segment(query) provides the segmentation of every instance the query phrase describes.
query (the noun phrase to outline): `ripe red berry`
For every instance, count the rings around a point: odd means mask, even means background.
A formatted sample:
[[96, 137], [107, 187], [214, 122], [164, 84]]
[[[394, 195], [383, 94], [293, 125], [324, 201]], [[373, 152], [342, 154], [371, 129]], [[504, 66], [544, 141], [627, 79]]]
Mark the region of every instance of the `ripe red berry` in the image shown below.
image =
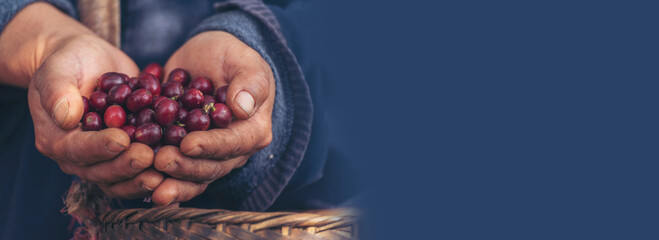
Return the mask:
[[100, 115], [98, 113], [94, 112], [90, 112], [86, 114], [83, 118], [82, 127], [81, 125], [82, 130], [87, 131], [97, 131], [102, 129], [103, 127], [103, 122]]
[[93, 110], [98, 111], [96, 112], [102, 113], [107, 108], [108, 104], [108, 96], [105, 92], [101, 91], [96, 91], [91, 94], [91, 95], [89, 99], [89, 103]]
[[152, 63], [148, 65], [147, 65], [142, 72], [143, 73], [149, 73], [156, 77], [158, 80], [162, 80], [162, 78], [164, 74], [163, 68], [160, 64], [156, 63]]
[[139, 142], [149, 145], [153, 145], [159, 142], [162, 137], [163, 131], [162, 133], [162, 129], [158, 124], [152, 123], [147, 123], [138, 127], [136, 130], [135, 135], [135, 139]]
[[194, 109], [188, 113], [187, 118], [185, 123], [185, 127], [188, 132], [197, 131], [204, 131], [208, 129], [210, 125], [210, 120], [207, 114], [201, 109]]
[[109, 99], [109, 103], [112, 104], [124, 105], [127, 99], [130, 95], [132, 92], [131, 88], [126, 84], [119, 84], [121, 85], [116, 85], [110, 89], [109, 93], [108, 94]]
[[119, 128], [125, 125], [126, 119], [126, 115], [124, 110], [121, 106], [117, 105], [113, 105], [109, 107], [108, 107], [104, 115], [104, 121], [107, 127], [113, 128]]
[[168, 78], [168, 82], [172, 81], [176, 81], [179, 82], [185, 87], [187, 86], [190, 80], [190, 76], [188, 72], [180, 68], [175, 68], [177, 69], [172, 70], [169, 75]]
[[210, 126], [223, 128], [228, 126], [233, 118], [230, 108], [226, 105], [228, 86], [222, 86], [214, 91], [213, 82], [204, 77], [191, 78], [188, 72], [179, 68], [169, 73], [167, 82], [161, 85], [163, 77], [163, 67], [155, 62], [146, 66], [138, 77], [129, 78], [126, 74], [111, 72], [106, 73], [101, 76], [95, 91], [88, 98], [82, 97], [84, 110], [81, 128], [86, 131], [92, 130], [96, 131], [108, 127], [121, 128], [130, 138], [132, 142], [136, 141], [149, 145], [156, 151], [165, 144], [179, 146], [186, 134], [193, 131], [203, 131], [208, 130]]
[[151, 106], [152, 109], [156, 109], [157, 107], [163, 100], [167, 99], [167, 97], [161, 95], [161, 96], [156, 97], [153, 102]]
[[155, 96], [159, 96], [161, 92], [161, 87], [158, 79], [154, 76], [148, 73], [144, 73], [139, 76], [138, 85], [139, 88], [144, 88], [148, 90]]
[[232, 119], [232, 113], [229, 107], [224, 104], [220, 103], [216, 103], [211, 110], [209, 115], [214, 125], [215, 126], [219, 128], [226, 128], [230, 123]]
[[187, 133], [185, 129], [185, 128], [182, 127], [177, 125], [173, 125], [169, 127], [168, 127], [164, 134], [163, 139], [165, 143], [170, 145], [179, 146], [180, 143]]
[[132, 93], [127, 100], [126, 103], [127, 108], [131, 111], [135, 113], [146, 107], [150, 106], [153, 100], [153, 97], [150, 91], [145, 89], [138, 89], [132, 92]]
[[147, 123], [151, 123], [155, 122], [155, 113], [152, 109], [146, 108], [142, 110], [141, 110], [137, 116], [136, 118], [136, 122], [135, 126], [137, 126], [138, 127]]
[[136, 125], [137, 120], [135, 114], [132, 113], [127, 116], [127, 125], [137, 126]]
[[83, 117], [87, 112], [88, 114], [90, 106], [89, 105], [89, 101], [87, 97], [83, 96], [82, 95], [83, 107]]
[[228, 86], [223, 86], [219, 88], [218, 88], [215, 93], [215, 98], [217, 103], [222, 103], [226, 104], [227, 96]]
[[204, 98], [202, 104], [204, 106], [211, 104], [214, 104], [215, 102], [215, 100], [213, 96], [209, 95], [204, 95]]
[[204, 77], [198, 77], [193, 80], [190, 83], [188, 87], [190, 88], [194, 88], [200, 90], [203, 94], [208, 95], [214, 94], [213, 93], [213, 89], [214, 89], [213, 85], [211, 81]]
[[179, 106], [179, 108], [176, 115], [176, 122], [183, 124], [185, 123], [188, 114], [188, 110], [184, 108]]
[[139, 78], [135, 77], [131, 77], [127, 82], [127, 83], [132, 90], [135, 90], [140, 87], [138, 85]]
[[165, 99], [160, 103], [156, 109], [155, 114], [156, 122], [160, 124], [162, 126], [167, 126], [171, 125], [175, 122], [178, 109], [178, 104], [173, 100], [169, 99]]
[[125, 131], [130, 138], [131, 143], [132, 142], [135, 142], [135, 132], [137, 128], [135, 126], [131, 125], [126, 125], [120, 128], [124, 131]]
[[125, 83], [126, 79], [124, 78], [124, 74], [122, 74], [114, 72], [109, 72], [104, 74], [99, 78], [99, 82], [98, 86], [99, 90], [106, 92], [108, 92], [113, 86]]
[[179, 95], [182, 95], [184, 91], [183, 87], [181, 83], [177, 81], [170, 81], [162, 85], [162, 95], [167, 97], [168, 98], [176, 97], [177, 98], [181, 96]]
[[183, 106], [189, 109], [193, 109], [202, 107], [203, 100], [204, 96], [202, 92], [200, 90], [196, 89], [192, 88], [194, 89], [189, 89], [186, 91], [181, 99]]

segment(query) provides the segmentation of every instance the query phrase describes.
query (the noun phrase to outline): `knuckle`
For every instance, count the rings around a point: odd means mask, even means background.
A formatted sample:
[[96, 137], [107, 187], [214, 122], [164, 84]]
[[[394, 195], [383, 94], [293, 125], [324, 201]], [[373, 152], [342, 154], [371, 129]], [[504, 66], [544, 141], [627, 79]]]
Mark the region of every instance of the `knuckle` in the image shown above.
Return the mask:
[[75, 171], [71, 169], [70, 171], [72, 171], [74, 175], [75, 175], [86, 181], [94, 183], [104, 183], [104, 181], [102, 181], [100, 177], [95, 174], [90, 172], [91, 171], [79, 169], [79, 171]]
[[223, 146], [224, 144], [225, 139], [219, 134], [210, 134], [209, 137], [203, 138], [201, 139], [205, 139], [201, 141], [200, 140], [199, 145], [203, 150], [201, 157], [209, 158], [213, 158], [216, 157], [221, 154], [220, 151], [220, 146]]
[[112, 198], [122, 198], [116, 194], [116, 193], [111, 190], [109, 186], [100, 184], [98, 184], [98, 187], [108, 196]]
[[206, 179], [202, 179], [202, 180], [198, 182], [201, 184], [209, 184], [215, 181], [215, 179], [208, 178], [204, 178]]
[[[205, 169], [197, 168], [197, 170], [193, 172], [193, 176], [188, 176], [188, 179], [194, 179], [202, 183], [208, 183], [213, 182], [216, 178], [217, 180], [216, 172], [218, 171], [212, 172], [214, 171], [209, 171], [209, 169]], [[215, 169], [219, 169], [216, 165]], [[218, 165], [222, 165], [218, 163], [217, 165]]]
[[205, 184], [201, 184], [199, 191], [200, 190], [197, 195], [203, 193], [207, 188], [210, 183], [203, 183]]
[[243, 144], [233, 144], [231, 150], [230, 149], [230, 154], [223, 159], [226, 159], [233, 158], [233, 157], [241, 155], [243, 152], [243, 148], [244, 150]]
[[216, 179], [224, 176], [230, 172], [230, 168], [229, 170], [225, 165], [220, 162], [217, 163], [219, 164], [217, 164], [214, 178], [207, 182], [208, 183], [212, 182]]
[[195, 161], [180, 161], [179, 164], [180, 168], [177, 169], [182, 178], [189, 179], [199, 178], [203, 176], [203, 171], [197, 165], [196, 167]]
[[239, 44], [240, 50], [240, 54], [246, 58], [247, 59], [253, 60], [257, 60], [257, 61], [262, 59], [262, 57], [260, 54], [250, 47], [241, 42], [236, 42]]
[[259, 129], [261, 129], [260, 134], [261, 132], [261, 137], [259, 141], [256, 142], [255, 146], [254, 146], [256, 150], [260, 150], [270, 145], [273, 140], [272, 123], [269, 121], [259, 121], [258, 128]]
[[35, 71], [31, 78], [31, 82], [37, 92], [40, 92], [40, 89], [44, 88], [39, 85], [41, 85], [43, 81], [44, 69], [45, 68], [48, 66], [49, 61], [48, 57], [47, 59], [45, 59], [41, 66]]
[[38, 151], [44, 155], [48, 157], [53, 157], [53, 153], [52, 149], [49, 144], [41, 138], [37, 137], [37, 140], [35, 140], [35, 145]]
[[270, 86], [269, 85], [270, 81], [269, 81], [265, 72], [260, 71], [252, 74], [248, 78], [255, 83], [255, 89], [258, 93], [263, 94], [268, 94], [269, 92], [268, 90]]
[[60, 143], [61, 147], [56, 147], [61, 150], [63, 155], [68, 162], [76, 166], [83, 166], [85, 165], [83, 161], [81, 161], [79, 154], [81, 154], [79, 150], [78, 149], [79, 146], [76, 144], [71, 144], [72, 141], [70, 141], [71, 137], [70, 135], [65, 137], [65, 139]]
[[65, 155], [68, 161], [73, 164], [77, 166], [84, 166], [84, 163], [78, 158], [78, 154], [76, 150], [70, 148], [66, 148], [65, 153]]
[[[68, 175], [74, 175], [74, 171], [73, 170], [69, 165], [58, 163], [59, 166], [62, 172]], [[80, 175], [79, 177], [81, 177]]]
[[237, 156], [243, 153], [244, 145], [245, 145], [243, 139], [242, 135], [235, 130], [233, 130], [234, 135], [235, 135], [233, 143], [229, 144], [230, 147], [231, 145], [230, 153], [228, 157], [229, 158], [236, 156]]
[[[32, 78], [33, 83], [35, 88], [39, 94], [40, 95], [47, 95], [47, 92], [45, 90], [49, 89], [49, 86], [51, 81], [48, 81], [49, 77], [48, 74], [50, 71], [49, 67], [53, 64], [49, 64], [51, 59], [46, 59], [45, 61], [40, 68], [36, 71], [35, 72]], [[42, 98], [42, 103], [44, 100], [42, 96]]]
[[243, 167], [247, 162], [250, 158], [250, 156], [246, 155], [245, 155], [238, 157], [239, 159], [231, 167], [231, 169], [227, 169], [229, 170], [225, 173], [225, 175], [230, 173], [233, 169], [237, 169]]
[[256, 146], [257, 150], [260, 150], [266, 147], [271, 144], [272, 140], [273, 140], [273, 136], [272, 132], [268, 131], [264, 137], [263, 137], [261, 141], [260, 140]]
[[80, 177], [89, 182], [96, 183], [108, 183], [108, 181], [97, 176], [93, 174], [84, 173], [80, 174], [84, 176], [85, 177], [79, 176]]
[[249, 157], [245, 156], [244, 159], [237, 164], [236, 167], [237, 168], [243, 167], [247, 162], [249, 159]]

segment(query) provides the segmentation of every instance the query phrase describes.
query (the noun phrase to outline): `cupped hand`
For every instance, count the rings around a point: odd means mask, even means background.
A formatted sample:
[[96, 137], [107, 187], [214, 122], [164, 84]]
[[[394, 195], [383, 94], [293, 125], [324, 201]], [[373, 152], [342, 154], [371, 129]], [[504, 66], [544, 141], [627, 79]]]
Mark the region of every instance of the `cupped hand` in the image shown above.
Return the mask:
[[82, 35], [73, 37], [61, 45], [46, 58], [33, 76], [28, 89], [28, 97], [30, 109], [34, 124], [37, 149], [45, 155], [56, 161], [65, 173], [76, 175], [83, 179], [97, 184], [109, 196], [117, 198], [137, 198], [147, 196], [163, 179], [162, 174], [154, 170], [145, 170], [153, 164], [154, 154], [151, 148], [141, 143], [131, 143], [127, 134], [118, 128], [110, 128], [99, 131], [82, 131], [78, 126], [83, 114], [82, 96], [89, 96], [97, 84], [98, 77], [104, 73], [112, 71], [121, 72], [134, 76], [138, 74], [138, 68], [129, 57], [103, 40], [93, 35]]
[[[58, 24], [50, 27], [60, 27], [65, 30], [46, 35], [44, 50], [34, 56], [35, 60], [24, 69], [37, 69], [31, 72], [28, 90], [28, 102], [35, 129], [35, 145], [40, 152], [57, 162], [64, 173], [78, 175], [81, 179], [97, 184], [109, 196], [117, 198], [139, 198], [147, 195], [163, 181], [163, 174], [148, 168], [153, 165], [154, 154], [151, 148], [141, 143], [131, 143], [127, 134], [118, 128], [111, 128], [100, 131], [80, 131], [79, 123], [83, 115], [83, 107], [82, 96], [89, 96], [96, 85], [99, 76], [106, 72], [115, 71], [135, 76], [139, 73], [136, 64], [120, 50], [93, 34], [88, 29], [49, 5], [31, 5], [28, 9], [38, 7], [37, 15], [50, 15], [45, 19]], [[37, 19], [24, 17], [18, 24]]]
[[209, 31], [197, 35], [191, 39], [172, 55], [165, 67], [167, 73], [176, 68], [188, 69], [193, 78], [202, 76], [212, 80], [215, 89], [228, 85], [227, 103], [236, 119], [227, 128], [190, 132], [182, 141], [179, 148], [172, 146], [166, 146], [160, 149], [155, 157], [154, 167], [172, 177], [166, 178], [153, 192], [152, 199], [157, 204], [162, 205], [189, 200], [205, 191], [208, 184], [227, 174], [234, 169], [243, 166], [251, 154], [269, 145], [272, 139], [271, 118], [275, 94], [275, 86], [274, 77], [269, 65], [257, 52], [229, 33], [218, 31]]

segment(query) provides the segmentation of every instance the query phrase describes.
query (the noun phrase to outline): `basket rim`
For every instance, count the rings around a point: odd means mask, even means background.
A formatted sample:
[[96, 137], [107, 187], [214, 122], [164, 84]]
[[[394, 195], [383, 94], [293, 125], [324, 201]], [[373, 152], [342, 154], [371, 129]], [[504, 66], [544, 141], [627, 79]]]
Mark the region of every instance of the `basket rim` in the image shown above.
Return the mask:
[[357, 209], [348, 208], [344, 208], [324, 210], [315, 210], [303, 212], [263, 212], [233, 211], [221, 209], [209, 209], [166, 207], [144, 208], [123, 209], [113, 210], [104, 214], [99, 218], [101, 226], [108, 225], [142, 223], [170, 222], [183, 221], [191, 223], [201, 223], [211, 225], [240, 225], [254, 232], [265, 229], [286, 227], [301, 228], [313, 228], [318, 232], [346, 227], [356, 224], [361, 214]]

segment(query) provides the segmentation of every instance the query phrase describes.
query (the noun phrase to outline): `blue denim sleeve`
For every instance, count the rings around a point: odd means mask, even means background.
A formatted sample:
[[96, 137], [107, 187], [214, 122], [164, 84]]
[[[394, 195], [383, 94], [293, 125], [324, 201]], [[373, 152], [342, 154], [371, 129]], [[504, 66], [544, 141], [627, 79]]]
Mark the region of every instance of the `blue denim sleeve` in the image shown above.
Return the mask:
[[201, 204], [211, 208], [219, 208], [254, 211], [262, 211], [267, 209], [279, 195], [288, 183], [303, 159], [310, 138], [313, 110], [309, 88], [295, 56], [287, 45], [286, 40], [274, 15], [261, 1], [227, 1], [215, 6], [219, 13], [205, 20], [191, 32], [190, 37], [205, 31], [219, 30], [229, 32], [254, 49], [268, 62], [274, 74], [276, 85], [275, 102], [272, 115], [272, 121], [273, 141], [269, 146], [253, 155], [245, 165], [211, 184], [201, 199], [211, 198], [212, 205]]
[[4, 30], [5, 25], [21, 10], [28, 5], [35, 2], [46, 2], [51, 4], [59, 9], [65, 13], [75, 18], [77, 13], [75, 6], [72, 1], [66, 0], [47, 0], [43, 1], [31, 0], [0, 0], [0, 33]]

